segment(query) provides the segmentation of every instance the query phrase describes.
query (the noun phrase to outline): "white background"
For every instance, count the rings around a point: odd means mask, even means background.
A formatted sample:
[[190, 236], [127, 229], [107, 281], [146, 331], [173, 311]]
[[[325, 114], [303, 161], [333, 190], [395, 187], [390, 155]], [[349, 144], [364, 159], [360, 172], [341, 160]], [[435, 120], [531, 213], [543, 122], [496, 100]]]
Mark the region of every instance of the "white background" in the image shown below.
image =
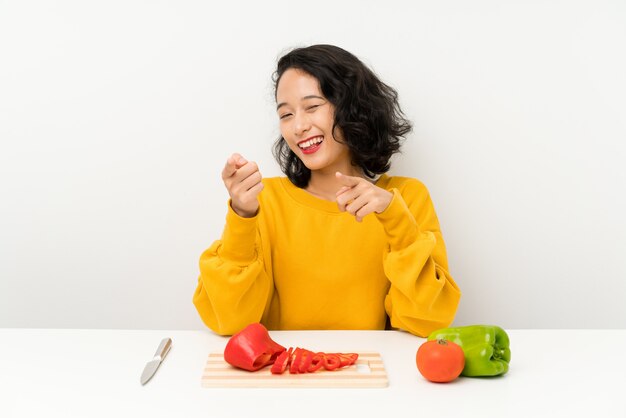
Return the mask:
[[0, 327], [204, 329], [190, 300], [197, 282], [199, 254], [222, 234], [227, 198], [219, 174], [227, 156], [236, 151], [259, 163], [264, 176], [281, 175], [269, 149], [278, 133], [271, 78], [277, 58], [291, 47], [331, 42], [356, 54], [399, 92], [401, 103], [414, 128], [390, 173], [420, 178], [430, 188], [447, 244], [451, 272], [464, 293], [455, 324], [494, 323], [507, 328], [626, 328], [626, 225], [625, 170], [626, 144], [626, 3], [619, 1], [315, 1], [214, 2], [196, 1], [0, 1]]

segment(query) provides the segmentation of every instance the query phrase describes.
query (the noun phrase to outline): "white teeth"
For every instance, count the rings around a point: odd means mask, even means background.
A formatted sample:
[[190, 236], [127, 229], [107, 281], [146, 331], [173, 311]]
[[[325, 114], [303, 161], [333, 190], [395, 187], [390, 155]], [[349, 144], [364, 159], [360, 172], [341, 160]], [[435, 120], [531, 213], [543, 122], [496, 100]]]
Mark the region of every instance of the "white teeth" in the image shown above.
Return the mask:
[[315, 144], [321, 143], [323, 141], [323, 137], [321, 136], [317, 137], [316, 137], [304, 142], [298, 144], [298, 146], [302, 149], [303, 149], [307, 148]]

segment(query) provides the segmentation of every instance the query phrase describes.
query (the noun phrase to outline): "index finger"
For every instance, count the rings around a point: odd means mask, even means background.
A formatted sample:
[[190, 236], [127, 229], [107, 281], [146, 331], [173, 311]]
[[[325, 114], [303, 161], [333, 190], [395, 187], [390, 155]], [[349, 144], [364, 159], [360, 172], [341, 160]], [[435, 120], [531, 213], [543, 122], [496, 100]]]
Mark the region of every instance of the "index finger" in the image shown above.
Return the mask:
[[228, 158], [226, 163], [222, 172], [222, 178], [225, 179], [232, 176], [239, 168], [247, 162], [240, 154], [234, 153]]
[[359, 184], [362, 178], [350, 176], [345, 175], [340, 172], [336, 172], [336, 177], [343, 185], [351, 187], [355, 186]]

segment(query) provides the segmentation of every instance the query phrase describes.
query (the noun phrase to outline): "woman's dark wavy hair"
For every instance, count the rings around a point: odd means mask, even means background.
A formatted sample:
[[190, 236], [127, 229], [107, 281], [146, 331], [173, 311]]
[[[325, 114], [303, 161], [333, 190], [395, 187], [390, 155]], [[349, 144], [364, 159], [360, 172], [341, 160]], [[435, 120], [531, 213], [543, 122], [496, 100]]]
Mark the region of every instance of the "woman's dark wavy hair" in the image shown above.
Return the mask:
[[[404, 136], [411, 131], [412, 125], [405, 117], [399, 105], [397, 92], [391, 87], [382, 82], [371, 70], [354, 55], [338, 47], [330, 45], [315, 45], [307, 47], [294, 49], [279, 59], [276, 71], [273, 76], [275, 99], [278, 84], [285, 71], [292, 68], [306, 72], [317, 79], [322, 93], [335, 107], [333, 130], [333, 137], [336, 128], [340, 128], [344, 141], [351, 153], [353, 165], [360, 166], [367, 177], [372, 178], [389, 170], [391, 156], [399, 151]], [[273, 154], [282, 170], [294, 185], [303, 188], [309, 183], [311, 172], [293, 152], [281, 135], [274, 143]]]

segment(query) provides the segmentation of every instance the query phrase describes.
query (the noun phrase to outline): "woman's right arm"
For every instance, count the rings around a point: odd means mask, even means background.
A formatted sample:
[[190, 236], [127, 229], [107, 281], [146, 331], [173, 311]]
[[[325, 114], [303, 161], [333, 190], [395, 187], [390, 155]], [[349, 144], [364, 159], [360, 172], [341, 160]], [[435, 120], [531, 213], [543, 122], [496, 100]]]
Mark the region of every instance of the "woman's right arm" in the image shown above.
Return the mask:
[[200, 256], [200, 275], [197, 287], [193, 297], [193, 302], [201, 318], [208, 327], [220, 335], [231, 335], [253, 322], [260, 322], [267, 304], [272, 297], [273, 283], [266, 273], [260, 247], [260, 239], [257, 233], [257, 217], [245, 218], [238, 216], [229, 204], [226, 224], [221, 240], [217, 241]]
[[204, 323], [215, 332], [222, 335], [230, 335], [236, 333], [250, 323], [260, 321], [264, 311], [272, 296], [273, 284], [264, 267], [257, 225], [259, 205], [257, 197], [263, 188], [262, 177], [256, 164], [246, 161], [240, 154], [233, 154], [228, 160], [222, 172], [222, 178], [231, 198], [229, 202], [225, 228], [221, 240], [216, 241], [200, 258], [200, 275], [198, 285], [194, 294], [193, 301]]

